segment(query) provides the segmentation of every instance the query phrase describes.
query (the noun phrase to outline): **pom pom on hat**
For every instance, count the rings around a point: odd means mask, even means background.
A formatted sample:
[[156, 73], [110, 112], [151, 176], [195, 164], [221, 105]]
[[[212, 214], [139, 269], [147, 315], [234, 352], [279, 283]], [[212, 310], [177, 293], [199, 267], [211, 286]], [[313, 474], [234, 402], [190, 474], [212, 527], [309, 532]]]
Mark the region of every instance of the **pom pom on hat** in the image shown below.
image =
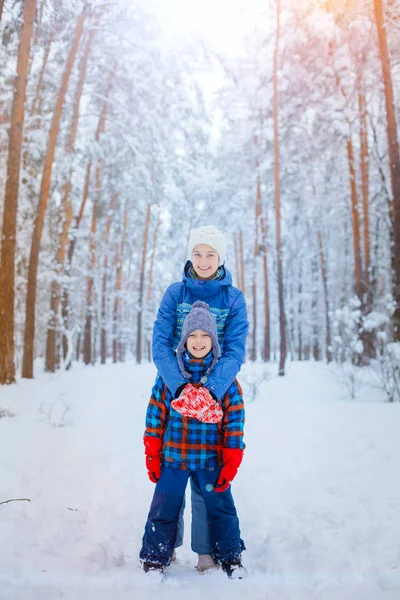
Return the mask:
[[225, 262], [227, 249], [227, 240], [221, 231], [212, 225], [204, 226], [197, 229], [193, 229], [190, 234], [188, 250], [188, 260], [192, 260], [192, 252], [195, 247], [200, 244], [205, 244], [210, 246], [218, 253], [219, 259], [219, 266]]

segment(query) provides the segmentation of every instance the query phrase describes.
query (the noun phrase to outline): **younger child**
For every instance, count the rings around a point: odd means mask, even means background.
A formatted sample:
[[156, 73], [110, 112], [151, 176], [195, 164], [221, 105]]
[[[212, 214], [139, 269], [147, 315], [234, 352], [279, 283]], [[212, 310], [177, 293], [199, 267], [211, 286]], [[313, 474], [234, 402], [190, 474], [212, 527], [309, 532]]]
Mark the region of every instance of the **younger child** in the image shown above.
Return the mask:
[[184, 377], [191, 380], [182, 394], [176, 401], [160, 375], [156, 380], [146, 414], [146, 427], [144, 439], [147, 469], [150, 480], [157, 483], [145, 528], [140, 556], [144, 570], [161, 570], [171, 562], [176, 539], [179, 514], [183, 503], [186, 486], [189, 478], [193, 479], [203, 498], [207, 509], [211, 542], [211, 555], [216, 563], [220, 564], [229, 577], [242, 570], [241, 554], [245, 547], [240, 537], [239, 523], [230, 487], [240, 465], [245, 447], [243, 442], [244, 406], [240, 384], [234, 379], [220, 402], [215, 402], [200, 382], [212, 372], [220, 353], [216, 322], [206, 303], [199, 301], [194, 303], [190, 312], [184, 320], [181, 339], [177, 349], [178, 365]]

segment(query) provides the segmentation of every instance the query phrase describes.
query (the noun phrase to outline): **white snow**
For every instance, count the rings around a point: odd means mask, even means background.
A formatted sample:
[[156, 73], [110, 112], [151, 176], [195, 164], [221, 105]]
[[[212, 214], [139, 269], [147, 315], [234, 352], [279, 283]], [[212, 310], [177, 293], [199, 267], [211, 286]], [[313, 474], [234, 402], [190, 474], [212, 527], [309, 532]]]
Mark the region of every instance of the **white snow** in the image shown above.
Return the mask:
[[190, 510], [186, 511], [185, 546], [178, 551], [179, 563], [171, 567], [163, 582], [144, 574], [137, 565], [141, 538], [153, 490], [145, 472], [142, 443], [145, 409], [155, 374], [154, 366], [130, 364], [98, 367], [75, 367], [72, 371], [51, 376], [42, 373], [33, 381], [23, 380], [11, 387], [0, 387], [0, 406], [16, 415], [0, 417], [0, 500], [29, 499], [0, 505], [0, 600], [137, 600], [160, 597], [164, 600], [214, 600], [226, 598], [234, 600], [398, 600], [400, 596], [400, 403], [347, 401], [340, 383], [323, 364], [290, 363], [286, 377], [278, 379], [276, 364], [259, 370], [264, 379], [256, 389], [257, 399], [248, 403], [245, 439], [247, 446], [244, 461], [233, 487], [245, 544], [244, 563], [249, 573], [248, 579], [231, 581], [221, 572], [202, 576], [194, 570], [195, 556], [190, 549]]

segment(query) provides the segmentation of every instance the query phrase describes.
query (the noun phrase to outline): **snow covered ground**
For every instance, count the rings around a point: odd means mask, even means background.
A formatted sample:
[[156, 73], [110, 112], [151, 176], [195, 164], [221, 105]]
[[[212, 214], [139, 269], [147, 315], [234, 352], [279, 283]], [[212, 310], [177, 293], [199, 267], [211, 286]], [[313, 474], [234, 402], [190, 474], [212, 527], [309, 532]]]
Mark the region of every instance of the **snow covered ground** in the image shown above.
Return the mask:
[[[247, 550], [243, 557], [250, 576], [245, 580], [228, 580], [222, 572], [202, 576], [194, 570], [195, 556], [190, 549], [190, 534], [179, 552], [179, 560], [162, 583], [140, 572], [137, 559], [153, 486], [147, 479], [144, 464], [142, 442], [145, 409], [156, 371], [152, 365], [137, 366], [133, 363], [85, 368], [79, 365], [70, 372], [51, 376], [41, 373], [32, 381], [21, 380], [16, 386], [0, 387], [0, 407], [13, 412], [16, 416], [0, 418], [0, 502], [16, 497], [32, 500], [0, 504], [0, 600], [129, 600], [161, 597], [165, 600], [214, 600], [226, 598], [234, 600], [400, 600], [400, 405], [371, 401], [370, 391], [364, 389], [362, 401], [348, 402], [336, 378], [323, 364], [290, 363], [286, 378], [276, 377], [276, 364], [268, 367], [271, 377], [260, 386], [257, 400], [247, 403], [246, 456], [233, 488]], [[252, 377], [252, 367], [247, 367], [242, 379]], [[190, 532], [190, 511], [186, 510], [186, 526]]]

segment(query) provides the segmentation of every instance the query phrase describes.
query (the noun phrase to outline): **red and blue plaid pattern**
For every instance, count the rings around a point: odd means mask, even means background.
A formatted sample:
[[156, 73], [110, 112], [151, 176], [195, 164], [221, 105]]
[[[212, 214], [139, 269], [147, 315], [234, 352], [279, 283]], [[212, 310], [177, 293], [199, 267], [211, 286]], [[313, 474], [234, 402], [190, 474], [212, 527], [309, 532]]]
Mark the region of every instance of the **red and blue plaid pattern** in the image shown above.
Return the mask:
[[[241, 387], [236, 379], [232, 383], [220, 403], [224, 414], [222, 422], [216, 424], [202, 423], [196, 419], [184, 417], [171, 407], [172, 396], [160, 376], [158, 376], [153, 388], [146, 415], [146, 424], [145, 435], [160, 437], [163, 441], [163, 463], [169, 466], [180, 469], [197, 470], [222, 464], [222, 449], [226, 447], [231, 448], [244, 449], [243, 434], [245, 414]], [[191, 384], [198, 383], [207, 370], [212, 360], [212, 352], [203, 359], [194, 359], [187, 352], [182, 356], [186, 370], [192, 374]]]

